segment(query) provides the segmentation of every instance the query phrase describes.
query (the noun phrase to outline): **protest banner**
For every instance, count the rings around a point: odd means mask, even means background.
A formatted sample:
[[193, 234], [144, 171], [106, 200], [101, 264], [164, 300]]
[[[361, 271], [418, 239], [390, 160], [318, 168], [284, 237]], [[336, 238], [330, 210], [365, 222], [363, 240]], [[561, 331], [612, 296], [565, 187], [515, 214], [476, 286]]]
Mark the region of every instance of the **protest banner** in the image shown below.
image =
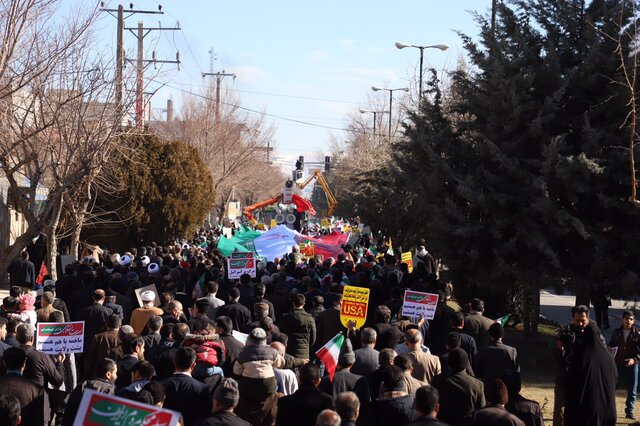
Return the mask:
[[77, 322], [57, 323], [37, 323], [36, 332], [36, 349], [46, 354], [51, 355], [77, 353], [82, 353], [84, 349], [84, 321]]
[[143, 303], [141, 298], [141, 294], [146, 291], [153, 291], [155, 295], [154, 304], [155, 308], [156, 307], [160, 306], [160, 299], [158, 291], [155, 284], [151, 284], [144, 287], [134, 290], [139, 306], [142, 307]]
[[368, 288], [352, 286], [345, 286], [343, 289], [343, 297], [340, 318], [343, 325], [348, 328], [348, 321], [355, 321], [356, 325], [355, 327], [359, 328], [363, 326], [366, 320], [370, 291]]
[[241, 275], [247, 273], [252, 277], [256, 277], [256, 265], [254, 253], [250, 252], [232, 252], [227, 262], [228, 279], [239, 279]]
[[424, 318], [428, 320], [433, 320], [439, 296], [438, 294], [425, 293], [406, 290], [404, 296], [404, 300], [402, 308], [402, 315], [412, 318]]
[[411, 252], [405, 252], [401, 254], [401, 262], [407, 264], [409, 272], [411, 273], [413, 269], [413, 264], [412, 259], [413, 257]]
[[153, 425], [160, 426], [178, 426], [181, 417], [179, 413], [170, 410], [99, 392], [87, 389], [84, 392], [72, 426], [149, 426]]

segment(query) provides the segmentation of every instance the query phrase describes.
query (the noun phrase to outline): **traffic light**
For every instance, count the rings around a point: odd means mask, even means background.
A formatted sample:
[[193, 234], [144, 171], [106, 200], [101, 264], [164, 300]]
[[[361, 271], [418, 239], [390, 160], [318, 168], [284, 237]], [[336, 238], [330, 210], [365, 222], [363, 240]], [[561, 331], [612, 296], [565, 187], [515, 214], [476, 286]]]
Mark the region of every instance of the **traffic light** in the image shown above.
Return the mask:
[[325, 156], [325, 172], [330, 172], [331, 168], [331, 157], [329, 156]]
[[296, 170], [298, 170], [302, 171], [304, 168], [304, 156], [299, 156], [298, 160], [296, 162]]

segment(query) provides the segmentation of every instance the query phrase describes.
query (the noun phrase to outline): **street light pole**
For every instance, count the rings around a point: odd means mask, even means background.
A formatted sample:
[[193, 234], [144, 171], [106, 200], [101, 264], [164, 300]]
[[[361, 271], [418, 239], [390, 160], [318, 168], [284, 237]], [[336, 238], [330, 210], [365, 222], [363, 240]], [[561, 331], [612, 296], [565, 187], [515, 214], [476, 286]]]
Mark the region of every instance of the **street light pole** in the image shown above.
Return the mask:
[[393, 92], [396, 91], [400, 90], [401, 91], [407, 92], [410, 90], [407, 88], [396, 88], [392, 89], [386, 88], [381, 88], [376, 86], [372, 86], [371, 89], [374, 91], [378, 91], [382, 90], [387, 91], [389, 92], [390, 100], [389, 109], [388, 114], [389, 112], [389, 124], [388, 135], [389, 139], [391, 138], [392, 116], [392, 110]]
[[421, 107], [423, 91], [423, 57], [424, 49], [431, 48], [438, 49], [442, 51], [446, 51], [449, 47], [448, 45], [444, 44], [423, 46], [419, 45], [414, 45], [406, 43], [400, 42], [396, 42], [395, 45], [397, 49], [403, 49], [407, 47], [411, 47], [416, 48], [420, 50], [420, 56], [419, 79], [419, 93], [418, 104], [419, 108]]
[[380, 110], [381, 111], [368, 110], [360, 109], [360, 114], [371, 113], [373, 116], [373, 128], [374, 136], [376, 135], [377, 127], [376, 122], [377, 124], [377, 114], [383, 114], [388, 113], [388, 111]]

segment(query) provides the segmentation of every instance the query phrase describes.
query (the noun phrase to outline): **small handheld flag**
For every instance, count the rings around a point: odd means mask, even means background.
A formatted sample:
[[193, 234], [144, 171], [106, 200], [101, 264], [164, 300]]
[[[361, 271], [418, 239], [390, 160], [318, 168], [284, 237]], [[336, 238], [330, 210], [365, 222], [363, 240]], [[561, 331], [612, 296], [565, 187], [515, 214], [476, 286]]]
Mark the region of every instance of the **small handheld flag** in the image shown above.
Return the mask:
[[321, 348], [316, 353], [317, 358], [324, 364], [331, 381], [332, 381], [337, 367], [339, 355], [345, 338], [340, 332], [334, 338], [329, 341]]

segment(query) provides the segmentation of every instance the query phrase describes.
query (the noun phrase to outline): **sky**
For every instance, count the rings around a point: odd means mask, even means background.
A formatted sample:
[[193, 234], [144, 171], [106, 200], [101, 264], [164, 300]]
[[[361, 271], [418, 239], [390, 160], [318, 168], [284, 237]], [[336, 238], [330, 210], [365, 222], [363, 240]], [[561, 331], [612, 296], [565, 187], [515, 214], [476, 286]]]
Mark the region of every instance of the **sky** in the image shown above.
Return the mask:
[[[345, 140], [349, 114], [359, 114], [359, 108], [368, 109], [372, 85], [391, 88], [412, 86], [419, 62], [419, 50], [412, 48], [400, 50], [393, 45], [398, 41], [419, 45], [448, 44], [451, 48], [444, 52], [434, 49], [425, 49], [425, 67], [432, 66], [440, 71], [453, 69], [464, 54], [457, 30], [476, 38], [478, 30], [471, 11], [487, 14], [492, 0], [452, 1], [420, 0], [364, 0], [311, 2], [298, 0], [236, 0], [223, 2], [218, 0], [134, 0], [134, 9], [157, 10], [159, 4], [163, 5], [164, 15], [134, 15], [126, 19], [126, 27], [135, 27], [140, 19], [148, 27], [172, 27], [179, 21], [180, 31], [151, 32], [145, 39], [145, 57], [150, 58], [154, 50], [158, 59], [174, 59], [176, 50], [180, 51], [181, 66], [166, 65], [147, 74], [153, 76], [146, 83], [149, 90], [159, 88], [151, 100], [154, 116], [162, 118], [167, 99], [174, 99], [177, 111], [186, 92], [200, 93], [205, 83], [200, 73], [210, 71], [210, 49], [215, 51], [214, 72], [235, 73], [236, 79], [224, 78], [222, 86], [239, 105], [250, 110], [252, 116], [266, 113], [265, 121], [275, 127], [276, 151], [273, 158], [284, 168], [292, 168], [298, 155], [305, 155], [305, 161], [321, 161], [322, 156], [330, 153], [330, 139]], [[97, 49], [115, 52], [116, 20], [105, 13], [97, 23], [99, 38]], [[128, 56], [135, 57], [136, 38], [126, 31], [125, 40]], [[388, 92], [378, 92], [380, 102], [388, 102]], [[116, 8], [119, 2], [105, 2], [107, 7]], [[402, 92], [395, 92], [394, 105], [400, 96]]]

